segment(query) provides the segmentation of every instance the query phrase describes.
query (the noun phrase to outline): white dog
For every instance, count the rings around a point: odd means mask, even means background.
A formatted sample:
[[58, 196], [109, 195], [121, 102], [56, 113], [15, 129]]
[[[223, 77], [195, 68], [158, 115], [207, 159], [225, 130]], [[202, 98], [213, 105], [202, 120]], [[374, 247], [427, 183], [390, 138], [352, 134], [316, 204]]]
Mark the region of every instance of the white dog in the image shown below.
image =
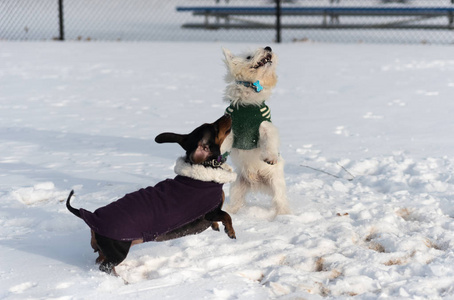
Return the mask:
[[228, 84], [225, 91], [225, 100], [231, 104], [226, 111], [232, 118], [233, 145], [231, 156], [238, 175], [237, 180], [231, 185], [230, 194], [230, 205], [229, 210], [233, 213], [237, 212], [245, 203], [245, 197], [249, 191], [264, 192], [271, 195], [273, 204], [276, 214], [286, 214], [290, 212], [286, 195], [286, 186], [284, 176], [284, 162], [279, 153], [279, 136], [277, 128], [272, 124], [270, 110], [264, 102], [270, 97], [271, 93], [277, 82], [277, 77], [275, 72], [277, 61], [277, 57], [269, 46], [244, 55], [235, 56], [228, 50], [224, 48], [225, 61], [228, 71], [225, 79]]

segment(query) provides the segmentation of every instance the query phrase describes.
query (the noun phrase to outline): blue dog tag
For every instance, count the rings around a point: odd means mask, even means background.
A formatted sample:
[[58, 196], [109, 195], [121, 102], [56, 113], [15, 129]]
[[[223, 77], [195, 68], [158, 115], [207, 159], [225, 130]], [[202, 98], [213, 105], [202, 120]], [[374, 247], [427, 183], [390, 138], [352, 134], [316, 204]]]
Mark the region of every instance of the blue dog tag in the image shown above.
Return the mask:
[[261, 91], [262, 89], [263, 91], [263, 88], [260, 84], [258, 80], [252, 84], [255, 86], [255, 89], [257, 93]]

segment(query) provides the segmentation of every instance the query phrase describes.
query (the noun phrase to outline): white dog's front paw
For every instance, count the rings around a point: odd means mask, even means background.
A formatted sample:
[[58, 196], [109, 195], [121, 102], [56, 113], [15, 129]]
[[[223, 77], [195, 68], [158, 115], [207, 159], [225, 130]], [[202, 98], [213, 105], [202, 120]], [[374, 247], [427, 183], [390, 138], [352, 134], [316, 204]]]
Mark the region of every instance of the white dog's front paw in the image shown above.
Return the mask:
[[262, 160], [268, 164], [270, 165], [274, 165], [278, 163], [279, 155], [280, 154], [273, 155], [267, 154], [269, 155], [263, 154], [262, 155]]
[[276, 159], [264, 159], [265, 162], [270, 165], [274, 165], [277, 164], [278, 160]]

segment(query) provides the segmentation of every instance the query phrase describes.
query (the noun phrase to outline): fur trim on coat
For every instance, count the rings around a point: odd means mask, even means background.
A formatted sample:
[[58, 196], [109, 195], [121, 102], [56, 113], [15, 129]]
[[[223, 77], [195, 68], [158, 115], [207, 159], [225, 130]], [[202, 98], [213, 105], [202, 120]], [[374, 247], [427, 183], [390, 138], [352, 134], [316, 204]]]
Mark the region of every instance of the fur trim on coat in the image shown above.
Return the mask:
[[200, 165], [196, 165], [186, 162], [184, 157], [177, 158], [176, 164], [174, 168], [175, 173], [178, 175], [189, 177], [193, 179], [210, 182], [211, 181], [221, 184], [229, 183], [236, 180], [237, 175], [228, 164], [225, 163], [218, 168], [207, 167]]

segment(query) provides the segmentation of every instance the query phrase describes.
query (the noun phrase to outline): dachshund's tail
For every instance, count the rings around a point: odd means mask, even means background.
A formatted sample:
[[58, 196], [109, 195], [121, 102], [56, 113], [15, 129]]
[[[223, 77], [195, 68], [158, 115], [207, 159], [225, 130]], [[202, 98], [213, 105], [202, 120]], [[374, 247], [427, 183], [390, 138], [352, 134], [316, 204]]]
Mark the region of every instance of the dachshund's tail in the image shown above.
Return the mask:
[[74, 191], [73, 189], [70, 193], [66, 202], [66, 206], [68, 210], [76, 216], [80, 218], [81, 218], [81, 215], [79, 210], [75, 208], [70, 205], [70, 200], [74, 193]]

